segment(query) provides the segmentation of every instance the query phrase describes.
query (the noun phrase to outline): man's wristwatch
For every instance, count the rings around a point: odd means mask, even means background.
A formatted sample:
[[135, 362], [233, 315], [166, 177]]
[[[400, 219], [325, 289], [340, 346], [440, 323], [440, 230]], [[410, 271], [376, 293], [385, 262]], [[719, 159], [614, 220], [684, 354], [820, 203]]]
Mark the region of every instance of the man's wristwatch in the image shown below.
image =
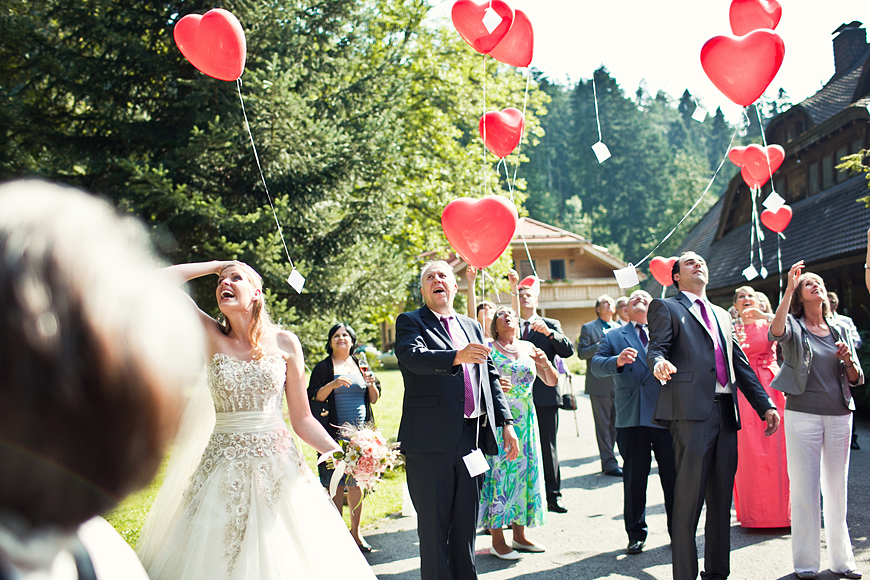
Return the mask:
[[501, 425], [498, 425], [502, 427], [507, 426], [512, 426], [514, 423], [515, 422], [511, 419], [509, 419], [499, 424]]

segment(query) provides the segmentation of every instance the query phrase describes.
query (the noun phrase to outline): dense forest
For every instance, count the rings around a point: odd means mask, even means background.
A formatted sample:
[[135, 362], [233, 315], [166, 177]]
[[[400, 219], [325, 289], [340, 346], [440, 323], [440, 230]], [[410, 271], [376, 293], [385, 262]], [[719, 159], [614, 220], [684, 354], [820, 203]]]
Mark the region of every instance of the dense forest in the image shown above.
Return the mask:
[[[196, 71], [173, 45], [172, 27], [185, 13], [204, 13], [213, 5], [199, 0], [0, 0], [0, 180], [32, 176], [73, 185], [109, 199], [122, 211], [138, 216], [152, 232], [158, 251], [169, 262], [236, 258], [251, 263], [263, 276], [274, 318], [297, 332], [310, 353], [322, 352], [325, 329], [341, 318], [355, 325], [364, 337], [374, 337], [375, 324], [416, 301], [416, 275], [423, 256], [442, 255], [449, 249], [440, 227], [440, 212], [452, 198], [509, 192], [506, 176], [518, 168], [512, 195], [521, 212], [592, 238], [627, 260], [638, 260], [675, 224], [703, 190], [735, 132], [719, 112], [702, 124], [690, 120], [695, 104], [688, 90], [677, 103], [664, 93], [649, 95], [642, 88], [630, 99], [604, 68], [594, 72], [603, 136], [614, 157], [599, 166], [589, 147], [598, 140], [591, 78], [568, 87], [548, 82], [545, 72], [518, 70], [481, 57], [466, 45], [450, 26], [434, 26], [425, 20], [430, 5], [424, 0], [229, 0], [221, 6], [236, 15], [245, 29], [249, 54], [241, 85], [212, 79]], [[521, 152], [505, 158], [510, 172], [497, 171], [495, 157], [484, 155], [476, 129], [482, 111], [524, 106], [527, 130]], [[239, 96], [244, 103], [264, 174], [292, 260], [308, 281], [301, 296], [286, 285], [289, 267], [247, 134]], [[203, 307], [213, 304], [212, 281], [201, 281], [192, 289]], [[728, 181], [722, 176], [694, 218], [698, 219]], [[667, 253], [689, 229], [686, 224], [660, 253]], [[505, 270], [508, 256], [494, 266], [495, 273]]]

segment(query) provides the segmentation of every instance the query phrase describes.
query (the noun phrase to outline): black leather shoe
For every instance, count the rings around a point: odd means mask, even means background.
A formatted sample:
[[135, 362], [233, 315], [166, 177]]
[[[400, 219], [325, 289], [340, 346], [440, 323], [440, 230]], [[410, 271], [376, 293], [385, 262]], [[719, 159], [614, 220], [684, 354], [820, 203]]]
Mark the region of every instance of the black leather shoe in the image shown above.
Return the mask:
[[858, 436], [854, 433], [851, 438], [851, 442], [850, 447], [853, 450], [860, 450], [860, 446], [857, 441]]
[[559, 498], [555, 499], [555, 500], [548, 502], [548, 511], [558, 513], [567, 513], [568, 510], [562, 504]]
[[644, 545], [645, 545], [645, 541], [634, 541], [629, 544], [626, 550], [626, 554], [638, 554], [642, 553]]
[[604, 471], [605, 475], [620, 477], [624, 476], [623, 475], [623, 471], [621, 468], [617, 466], [617, 467], [605, 472]]

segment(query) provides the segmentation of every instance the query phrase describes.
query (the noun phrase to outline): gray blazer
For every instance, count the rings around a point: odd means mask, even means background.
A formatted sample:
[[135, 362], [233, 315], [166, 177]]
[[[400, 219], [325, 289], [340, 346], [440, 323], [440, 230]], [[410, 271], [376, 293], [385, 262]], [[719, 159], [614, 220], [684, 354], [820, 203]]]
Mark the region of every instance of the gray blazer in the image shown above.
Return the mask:
[[608, 376], [598, 377], [593, 374], [591, 360], [597, 351], [599, 345], [607, 332], [616, 331], [615, 327], [605, 332], [604, 324], [600, 318], [596, 319], [583, 325], [577, 341], [577, 356], [581, 359], [588, 360], [587, 365], [585, 383], [585, 390], [586, 394], [598, 396], [606, 396], [611, 394], [614, 388], [612, 378]]
[[[606, 334], [591, 362], [591, 368], [594, 375], [598, 377], [611, 376], [615, 386], [615, 394], [616, 428], [641, 427], [663, 427], [653, 422], [654, 413], [661, 386], [650, 370], [645, 359], [645, 351], [634, 325], [628, 323]], [[629, 346], [640, 353], [633, 363], [617, 367], [617, 360], [620, 353]]]
[[[813, 355], [808, 335], [809, 331], [801, 320], [788, 313], [783, 336], [775, 336], [770, 328], [768, 334], [769, 339], [779, 342], [782, 348], [783, 360], [780, 371], [770, 384], [772, 388], [791, 395], [799, 395], [805, 392], [807, 379], [811, 369]], [[827, 321], [836, 342], [845, 342], [852, 352], [854, 364], [859, 376], [854, 386], [864, 385], [864, 377], [862, 369], [855, 353], [854, 345], [848, 331], [835, 320], [829, 318]], [[840, 385], [844, 402], [850, 410], [856, 410], [851, 393], [851, 387], [846, 372], [845, 363], [840, 360], [839, 367]]]

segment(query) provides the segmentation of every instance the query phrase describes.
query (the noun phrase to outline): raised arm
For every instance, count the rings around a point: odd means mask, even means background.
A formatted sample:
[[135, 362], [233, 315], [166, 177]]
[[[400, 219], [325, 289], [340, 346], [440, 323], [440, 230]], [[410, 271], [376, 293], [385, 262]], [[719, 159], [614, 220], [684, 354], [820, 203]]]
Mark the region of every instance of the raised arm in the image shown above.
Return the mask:
[[[510, 269], [508, 275], [510, 287], [511, 301], [511, 306], [518, 317], [520, 313], [520, 307], [518, 289], [519, 275], [515, 269]], [[521, 334], [519, 327], [516, 330], [516, 338], [519, 338]]]
[[291, 423], [296, 434], [306, 443], [320, 453], [324, 453], [338, 449], [338, 445], [316, 418], [311, 415], [308, 399], [304, 382], [304, 360], [302, 348], [298, 339], [294, 334], [284, 331], [279, 331], [277, 337], [278, 345], [281, 350], [286, 363], [286, 374], [285, 391]]
[[[159, 271], [160, 275], [170, 283], [180, 286], [193, 279], [214, 274], [219, 275], [222, 270], [233, 262], [215, 260], [207, 262], [186, 263], [169, 266]], [[210, 351], [216, 352], [216, 341], [221, 333], [218, 323], [198, 306], [193, 299], [188, 296], [193, 306], [197, 311], [200, 320], [206, 332]]]
[[870, 265], [870, 228], [867, 232], [868, 240], [868, 244], [867, 253], [865, 259], [865, 284], [867, 288], [868, 292], [870, 292], [870, 269], [868, 269], [868, 265]]
[[469, 265], [466, 270], [467, 292], [467, 315], [469, 318], [476, 319], [476, 306], [477, 308], [475, 289], [475, 285], [477, 270], [474, 266]]
[[804, 264], [803, 259], [793, 265], [789, 271], [787, 281], [787, 287], [778, 306], [769, 330], [770, 335], [775, 338], [779, 338], [783, 337], [786, 331], [786, 325], [787, 317], [793, 295], [797, 286]]

